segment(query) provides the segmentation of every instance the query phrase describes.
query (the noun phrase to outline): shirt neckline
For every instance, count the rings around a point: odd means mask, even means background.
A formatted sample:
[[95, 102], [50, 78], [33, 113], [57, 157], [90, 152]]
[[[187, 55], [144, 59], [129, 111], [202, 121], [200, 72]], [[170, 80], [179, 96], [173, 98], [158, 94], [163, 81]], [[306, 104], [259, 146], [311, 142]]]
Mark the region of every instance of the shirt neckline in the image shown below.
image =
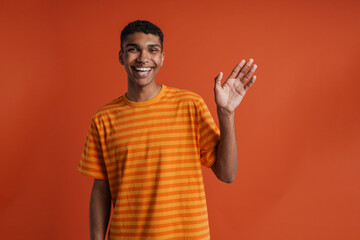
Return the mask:
[[161, 89], [159, 93], [154, 97], [151, 99], [145, 101], [139, 102], [131, 101], [131, 100], [127, 98], [126, 94], [123, 95], [122, 98], [125, 103], [130, 106], [137, 107], [141, 107], [150, 105], [156, 102], [164, 95], [166, 88], [166, 86], [165, 85], [161, 85]]

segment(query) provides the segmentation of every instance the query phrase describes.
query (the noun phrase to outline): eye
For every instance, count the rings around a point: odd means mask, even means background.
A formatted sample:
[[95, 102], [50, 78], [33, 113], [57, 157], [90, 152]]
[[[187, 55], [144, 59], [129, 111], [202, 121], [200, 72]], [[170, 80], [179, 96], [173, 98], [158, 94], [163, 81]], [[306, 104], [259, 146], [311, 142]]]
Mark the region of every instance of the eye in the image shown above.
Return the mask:
[[127, 51], [130, 52], [136, 52], [139, 50], [136, 48], [128, 48]]
[[153, 48], [149, 50], [151, 54], [152, 53], [156, 53], [159, 52], [159, 49], [155, 48]]

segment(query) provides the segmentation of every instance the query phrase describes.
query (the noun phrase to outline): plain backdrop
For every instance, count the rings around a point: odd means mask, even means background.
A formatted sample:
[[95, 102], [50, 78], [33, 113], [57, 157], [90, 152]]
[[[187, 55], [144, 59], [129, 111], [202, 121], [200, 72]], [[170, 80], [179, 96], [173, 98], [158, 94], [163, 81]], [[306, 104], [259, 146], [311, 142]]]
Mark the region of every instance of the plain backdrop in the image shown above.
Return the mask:
[[0, 104], [1, 108], [0, 227], [1, 239], [89, 239], [88, 210], [92, 179], [77, 173], [77, 168], [92, 115], [103, 105], [126, 92], [126, 73], [118, 61], [121, 30], [128, 22], [139, 19], [147, 19], [158, 25], [164, 32], [165, 62], [157, 78], [160, 83], [197, 92], [204, 98], [215, 119], [217, 118], [213, 94], [214, 77], [221, 71], [227, 76], [239, 60], [253, 58], [258, 66], [256, 82], [247, 94], [236, 112], [236, 129], [239, 151], [239, 166], [235, 182], [229, 185], [218, 181], [210, 169], [203, 169], [212, 239], [257, 240], [360, 240], [360, 36], [360, 1], [303, 1], [232, 1], [228, 0], [188, 1], [155, 0], [149, 1], [97, 1], [93, 0], [81, 1], [6, 1], [0, 2]]

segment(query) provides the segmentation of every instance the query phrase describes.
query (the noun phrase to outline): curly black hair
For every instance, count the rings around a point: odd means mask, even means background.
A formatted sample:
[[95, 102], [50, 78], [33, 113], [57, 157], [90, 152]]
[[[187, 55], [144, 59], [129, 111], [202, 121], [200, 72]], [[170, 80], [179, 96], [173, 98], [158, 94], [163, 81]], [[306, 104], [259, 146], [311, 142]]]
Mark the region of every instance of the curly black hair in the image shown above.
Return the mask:
[[164, 36], [160, 28], [158, 27], [154, 24], [148, 21], [144, 20], [137, 20], [130, 23], [122, 30], [121, 35], [121, 51], [123, 51], [123, 42], [124, 42], [127, 35], [137, 32], [142, 32], [146, 34], [152, 34], [158, 36], [161, 44], [161, 50], [163, 50], [163, 40]]

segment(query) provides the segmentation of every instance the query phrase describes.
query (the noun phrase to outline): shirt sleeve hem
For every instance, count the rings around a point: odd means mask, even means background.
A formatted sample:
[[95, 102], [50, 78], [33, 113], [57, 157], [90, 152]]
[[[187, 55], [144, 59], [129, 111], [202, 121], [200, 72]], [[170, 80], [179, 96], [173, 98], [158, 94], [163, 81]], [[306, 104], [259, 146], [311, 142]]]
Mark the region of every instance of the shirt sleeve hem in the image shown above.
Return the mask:
[[93, 173], [85, 170], [79, 167], [77, 168], [79, 169], [77, 169], [79, 173], [81, 173], [83, 175], [95, 178], [97, 179], [108, 180], [107, 177], [101, 175], [97, 173]]
[[212, 161], [207, 162], [205, 166], [209, 168], [211, 168], [213, 164], [214, 164], [216, 159], [215, 158], [211, 160]]

